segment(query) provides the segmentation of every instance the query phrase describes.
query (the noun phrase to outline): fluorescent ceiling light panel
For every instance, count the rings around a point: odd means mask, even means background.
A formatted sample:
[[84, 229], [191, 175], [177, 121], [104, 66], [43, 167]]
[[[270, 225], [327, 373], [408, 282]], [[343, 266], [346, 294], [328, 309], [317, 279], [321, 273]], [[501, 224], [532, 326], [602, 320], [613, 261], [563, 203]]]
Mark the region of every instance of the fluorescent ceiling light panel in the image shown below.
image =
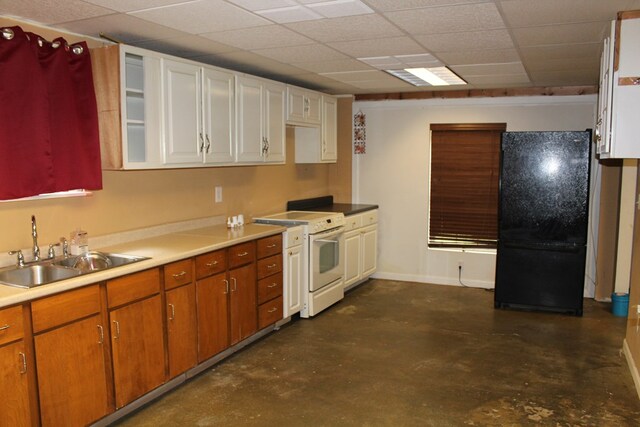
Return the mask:
[[425, 68], [411, 68], [399, 70], [385, 70], [386, 72], [407, 82], [415, 86], [435, 86], [458, 85], [466, 85], [467, 83], [456, 75], [446, 67]]
[[359, 0], [336, 0], [310, 4], [306, 6], [327, 18], [334, 18], [348, 16], [360, 15], [374, 13], [374, 11]]

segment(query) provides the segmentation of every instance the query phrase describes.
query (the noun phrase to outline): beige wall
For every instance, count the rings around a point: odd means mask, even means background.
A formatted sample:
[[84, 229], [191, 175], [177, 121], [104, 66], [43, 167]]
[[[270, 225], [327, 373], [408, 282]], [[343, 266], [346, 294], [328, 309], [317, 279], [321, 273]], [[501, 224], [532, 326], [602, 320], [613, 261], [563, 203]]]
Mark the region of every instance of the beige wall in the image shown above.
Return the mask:
[[[638, 210], [636, 207], [633, 234], [633, 245], [631, 261], [630, 287], [629, 298], [629, 309], [627, 322], [626, 339], [627, 344], [632, 357], [630, 363], [635, 363], [635, 370], [636, 374], [640, 369], [640, 328], [638, 328], [640, 320], [638, 313], [638, 307], [640, 304], [640, 215], [638, 215]], [[640, 171], [637, 175], [636, 200], [640, 197]], [[636, 382], [636, 388], [640, 396], [640, 383]], [[640, 378], [635, 378], [637, 382]], [[633, 366], [632, 373], [634, 372]]]
[[[351, 103], [350, 98], [340, 101], [338, 108], [339, 122], [339, 160], [337, 164], [295, 164], [293, 133], [291, 128], [287, 128], [287, 160], [285, 165], [275, 165], [146, 171], [103, 171], [103, 190], [97, 191], [90, 197], [56, 199], [0, 203], [0, 251], [31, 247], [30, 216], [35, 213], [38, 221], [39, 239], [41, 246], [66, 235], [79, 226], [88, 231], [90, 236], [98, 236], [162, 224], [214, 216], [226, 216], [243, 213], [248, 220], [255, 216], [285, 210], [287, 200], [333, 194], [341, 201], [351, 201], [351, 156], [343, 153], [349, 153]], [[71, 42], [79, 39], [47, 29], [0, 18], [0, 25], [20, 25], [26, 30], [33, 31], [49, 39], [61, 35]], [[214, 203], [214, 186], [223, 186], [223, 203]]]

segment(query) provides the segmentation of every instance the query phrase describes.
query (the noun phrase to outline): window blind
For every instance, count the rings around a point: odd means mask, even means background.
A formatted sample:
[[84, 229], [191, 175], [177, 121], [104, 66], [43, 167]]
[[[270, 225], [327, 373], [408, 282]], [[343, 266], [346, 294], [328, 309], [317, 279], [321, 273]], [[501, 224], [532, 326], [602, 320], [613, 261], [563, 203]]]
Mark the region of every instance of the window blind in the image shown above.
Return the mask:
[[430, 247], [472, 247], [495, 248], [497, 241], [497, 228], [500, 147], [501, 133], [506, 130], [506, 123], [483, 123], [479, 124], [431, 124], [431, 172], [428, 243]]

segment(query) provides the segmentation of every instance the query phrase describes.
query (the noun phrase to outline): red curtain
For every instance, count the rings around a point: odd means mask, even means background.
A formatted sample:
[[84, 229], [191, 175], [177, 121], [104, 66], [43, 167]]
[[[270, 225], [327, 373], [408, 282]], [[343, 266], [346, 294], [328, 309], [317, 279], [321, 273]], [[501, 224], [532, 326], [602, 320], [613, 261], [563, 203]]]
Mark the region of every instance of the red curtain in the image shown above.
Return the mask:
[[61, 37], [50, 43], [36, 34], [23, 32], [20, 27], [0, 28], [0, 199], [11, 199], [74, 189], [98, 190], [102, 188], [97, 112], [89, 51], [85, 42], [70, 45]]

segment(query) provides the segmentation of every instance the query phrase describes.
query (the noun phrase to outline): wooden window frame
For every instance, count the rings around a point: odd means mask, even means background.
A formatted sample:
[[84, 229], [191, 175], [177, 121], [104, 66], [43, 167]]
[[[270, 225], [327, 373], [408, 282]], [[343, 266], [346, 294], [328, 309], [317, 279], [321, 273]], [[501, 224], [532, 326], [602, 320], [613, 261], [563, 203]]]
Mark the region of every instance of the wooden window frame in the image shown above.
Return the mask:
[[[429, 206], [428, 247], [433, 248], [472, 249], [495, 249], [497, 245], [498, 196], [501, 134], [506, 131], [507, 123], [460, 123], [458, 124], [431, 124], [430, 156]], [[451, 138], [459, 138], [467, 131], [472, 132], [479, 138], [475, 141], [469, 139], [442, 141], [447, 132], [451, 132]], [[487, 156], [473, 152], [472, 144], [477, 144], [481, 151], [485, 148]], [[434, 156], [434, 145], [437, 151]], [[468, 137], [474, 136], [469, 132]]]

